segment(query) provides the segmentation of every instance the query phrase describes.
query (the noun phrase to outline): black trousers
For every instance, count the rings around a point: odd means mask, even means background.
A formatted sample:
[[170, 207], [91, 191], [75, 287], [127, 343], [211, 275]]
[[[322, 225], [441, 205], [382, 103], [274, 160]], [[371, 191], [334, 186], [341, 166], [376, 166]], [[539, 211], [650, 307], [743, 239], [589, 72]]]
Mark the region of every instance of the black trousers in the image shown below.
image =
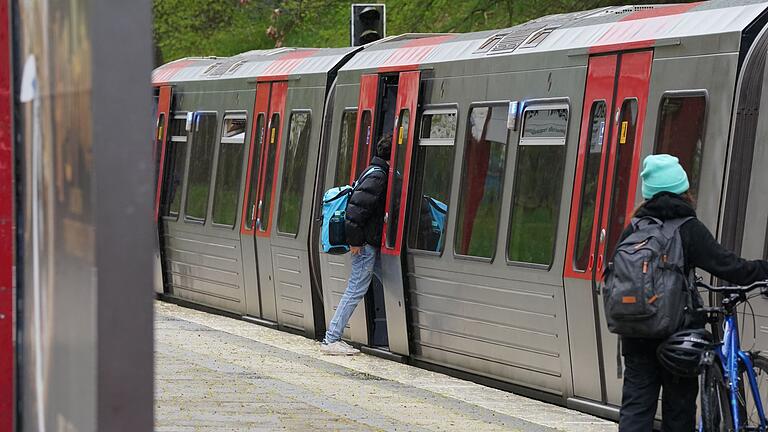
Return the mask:
[[698, 392], [698, 378], [684, 378], [675, 376], [663, 368], [659, 363], [654, 352], [642, 352], [640, 353], [625, 353], [624, 357], [625, 367], [619, 428], [619, 432], [649, 432], [653, 430], [653, 424], [657, 406], [660, 389], [663, 389], [662, 398], [662, 432], [691, 432], [696, 430], [696, 400]]

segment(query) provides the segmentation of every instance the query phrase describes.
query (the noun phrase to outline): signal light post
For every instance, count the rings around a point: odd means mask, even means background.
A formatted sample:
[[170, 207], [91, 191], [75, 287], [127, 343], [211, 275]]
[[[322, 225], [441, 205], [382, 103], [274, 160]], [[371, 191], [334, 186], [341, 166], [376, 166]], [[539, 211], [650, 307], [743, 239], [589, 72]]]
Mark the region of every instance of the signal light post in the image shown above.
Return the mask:
[[350, 28], [351, 46], [360, 46], [380, 39], [386, 36], [386, 12], [384, 4], [351, 4], [351, 23]]

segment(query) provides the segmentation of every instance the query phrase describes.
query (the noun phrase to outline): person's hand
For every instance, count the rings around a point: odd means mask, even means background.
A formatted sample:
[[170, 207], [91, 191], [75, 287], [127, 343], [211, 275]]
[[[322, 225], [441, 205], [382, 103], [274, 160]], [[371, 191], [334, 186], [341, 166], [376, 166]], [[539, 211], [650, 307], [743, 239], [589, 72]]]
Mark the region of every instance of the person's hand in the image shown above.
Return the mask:
[[363, 247], [357, 246], [350, 246], [350, 251], [352, 255], [356, 255], [359, 254], [362, 248]]

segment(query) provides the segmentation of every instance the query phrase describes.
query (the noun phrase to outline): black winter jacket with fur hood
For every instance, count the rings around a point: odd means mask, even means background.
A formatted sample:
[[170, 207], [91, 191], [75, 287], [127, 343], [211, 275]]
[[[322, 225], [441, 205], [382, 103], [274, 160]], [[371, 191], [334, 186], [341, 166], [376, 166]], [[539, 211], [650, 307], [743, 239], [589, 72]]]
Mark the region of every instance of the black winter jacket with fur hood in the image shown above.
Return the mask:
[[347, 241], [350, 246], [360, 246], [368, 244], [378, 248], [381, 243], [381, 238], [389, 169], [388, 161], [376, 156], [371, 159], [371, 164], [363, 173], [373, 166], [381, 167], [381, 170], [376, 170], [367, 175], [355, 189], [348, 201], [346, 212], [345, 228]]

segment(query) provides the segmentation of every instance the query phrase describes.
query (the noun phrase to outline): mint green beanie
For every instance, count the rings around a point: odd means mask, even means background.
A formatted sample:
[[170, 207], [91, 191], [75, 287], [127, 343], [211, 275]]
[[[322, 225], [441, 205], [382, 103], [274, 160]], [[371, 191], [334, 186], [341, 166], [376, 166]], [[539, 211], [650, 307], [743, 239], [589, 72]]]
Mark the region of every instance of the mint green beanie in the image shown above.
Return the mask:
[[679, 163], [678, 158], [667, 154], [648, 155], [643, 162], [643, 168], [641, 173], [642, 183], [642, 194], [645, 199], [649, 199], [661, 192], [669, 192], [677, 194], [681, 194], [685, 192], [689, 189], [689, 183], [687, 175], [685, 171]]

